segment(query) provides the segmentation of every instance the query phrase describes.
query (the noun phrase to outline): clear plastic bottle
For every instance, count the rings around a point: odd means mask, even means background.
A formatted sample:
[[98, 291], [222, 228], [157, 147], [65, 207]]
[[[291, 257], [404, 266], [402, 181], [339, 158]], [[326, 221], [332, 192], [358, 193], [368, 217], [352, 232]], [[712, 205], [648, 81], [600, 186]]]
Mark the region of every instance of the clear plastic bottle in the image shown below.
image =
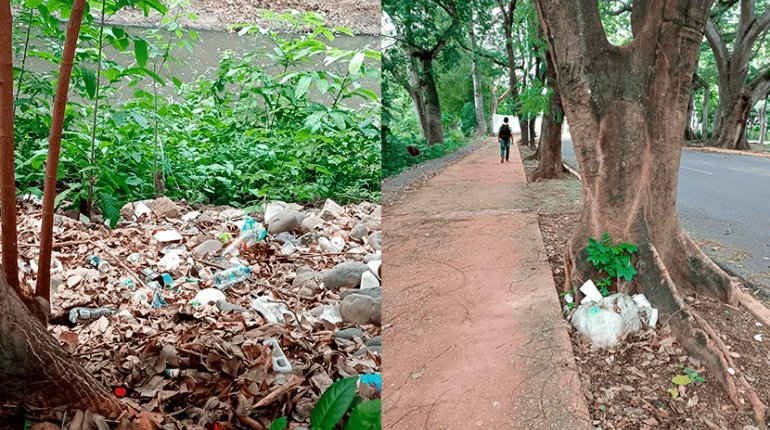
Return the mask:
[[70, 310], [69, 319], [71, 323], [82, 322], [98, 319], [102, 316], [106, 316], [108, 317], [118, 312], [118, 310], [113, 308], [105, 308], [107, 307], [97, 308], [77, 307]]
[[228, 287], [242, 282], [250, 277], [251, 272], [251, 268], [247, 266], [238, 265], [214, 274], [214, 286], [219, 289], [224, 289]]

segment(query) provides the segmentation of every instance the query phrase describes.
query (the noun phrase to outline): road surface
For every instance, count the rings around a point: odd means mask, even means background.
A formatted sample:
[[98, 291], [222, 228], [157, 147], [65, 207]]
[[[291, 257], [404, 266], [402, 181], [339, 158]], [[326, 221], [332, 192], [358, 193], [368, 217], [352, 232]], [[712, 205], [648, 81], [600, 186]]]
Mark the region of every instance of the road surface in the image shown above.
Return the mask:
[[[722, 265], [727, 266], [738, 275], [770, 289], [770, 158], [734, 154], [714, 153], [685, 149], [682, 154], [678, 187], [677, 209], [683, 226], [702, 247], [704, 251]], [[570, 135], [563, 136], [562, 151], [564, 161], [571, 166], [578, 169]]]

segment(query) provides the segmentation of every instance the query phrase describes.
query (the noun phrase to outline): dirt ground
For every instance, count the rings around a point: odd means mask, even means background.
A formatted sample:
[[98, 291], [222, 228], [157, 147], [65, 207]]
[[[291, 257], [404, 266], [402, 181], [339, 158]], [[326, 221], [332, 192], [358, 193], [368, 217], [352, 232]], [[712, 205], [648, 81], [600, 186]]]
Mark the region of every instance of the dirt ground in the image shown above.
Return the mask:
[[[191, 5], [180, 12], [197, 14], [198, 19], [194, 21], [184, 20], [182, 24], [196, 29], [225, 30], [233, 24], [258, 22], [256, 13], [260, 9], [266, 9], [276, 11], [295, 10], [321, 12], [327, 17], [327, 25], [347, 27], [360, 35], [380, 35], [381, 10], [379, 1], [363, 0], [249, 0], [238, 1], [230, 0], [191, 0]], [[114, 24], [148, 26], [158, 25], [161, 18], [157, 13], [145, 17], [141, 11], [126, 9], [110, 18], [109, 22]]]
[[[604, 350], [592, 348], [573, 328], [570, 332], [583, 390], [594, 425], [607, 429], [695, 428], [702, 429], [743, 428], [751, 423], [745, 422], [718, 383], [704, 368], [699, 361], [689, 356], [676, 341], [665, 324], [659, 324], [657, 330], [647, 330], [629, 338], [620, 346]], [[766, 404], [770, 401], [770, 376], [767, 369], [770, 364], [770, 349], [767, 345], [769, 331], [741, 306], [735, 307], [702, 297], [689, 295], [685, 297], [689, 305], [702, 316], [729, 346], [735, 370], [744, 376], [757, 391], [760, 399]], [[546, 249], [557, 289], [561, 291], [565, 276], [563, 250], [579, 220], [579, 210], [539, 214], [539, 221]], [[694, 382], [679, 387], [671, 380], [678, 375], [687, 375]], [[537, 161], [526, 161], [525, 168], [529, 179]], [[523, 158], [532, 152], [527, 148], [520, 148]], [[557, 182], [578, 182], [575, 178]], [[676, 398], [669, 389], [677, 389]]]

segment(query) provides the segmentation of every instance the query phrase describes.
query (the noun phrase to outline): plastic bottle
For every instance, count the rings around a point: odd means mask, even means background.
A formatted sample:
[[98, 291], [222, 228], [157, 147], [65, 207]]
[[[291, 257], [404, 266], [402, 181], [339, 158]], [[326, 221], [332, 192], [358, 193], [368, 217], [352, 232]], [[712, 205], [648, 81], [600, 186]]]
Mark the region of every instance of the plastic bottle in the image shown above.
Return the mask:
[[101, 260], [99, 257], [94, 255], [95, 256], [90, 256], [87, 261], [91, 265], [101, 272], [104, 272], [108, 270], [110, 266], [109, 265], [106, 261]]
[[214, 275], [214, 286], [220, 289], [224, 289], [232, 285], [242, 282], [250, 277], [251, 272], [251, 268], [247, 266], [239, 265], [222, 271]]
[[100, 318], [102, 316], [106, 316], [108, 317], [118, 312], [118, 310], [113, 308], [105, 308], [107, 307], [97, 308], [77, 307], [70, 310], [69, 317], [70, 322], [74, 324], [79, 321], [83, 322]]
[[242, 228], [239, 237], [232, 242], [223, 252], [224, 255], [232, 254], [233, 255], [237, 254], [236, 250], [244, 250], [265, 239], [267, 235], [267, 232], [262, 224], [257, 222], [249, 217], [247, 217]]

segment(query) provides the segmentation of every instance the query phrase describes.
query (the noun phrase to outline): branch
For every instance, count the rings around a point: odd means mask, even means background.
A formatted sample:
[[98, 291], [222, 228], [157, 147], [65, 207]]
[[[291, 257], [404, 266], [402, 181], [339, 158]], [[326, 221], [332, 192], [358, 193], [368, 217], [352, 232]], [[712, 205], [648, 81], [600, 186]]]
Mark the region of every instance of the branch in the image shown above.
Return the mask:
[[727, 61], [729, 55], [725, 44], [717, 27], [712, 18], [709, 18], [706, 23], [704, 34], [714, 54], [720, 80], [726, 79], [727, 73]]
[[710, 19], [716, 19], [720, 17], [736, 4], [737, 4], [738, 0], [731, 0], [729, 1], [718, 8], [714, 9], [710, 14]]

